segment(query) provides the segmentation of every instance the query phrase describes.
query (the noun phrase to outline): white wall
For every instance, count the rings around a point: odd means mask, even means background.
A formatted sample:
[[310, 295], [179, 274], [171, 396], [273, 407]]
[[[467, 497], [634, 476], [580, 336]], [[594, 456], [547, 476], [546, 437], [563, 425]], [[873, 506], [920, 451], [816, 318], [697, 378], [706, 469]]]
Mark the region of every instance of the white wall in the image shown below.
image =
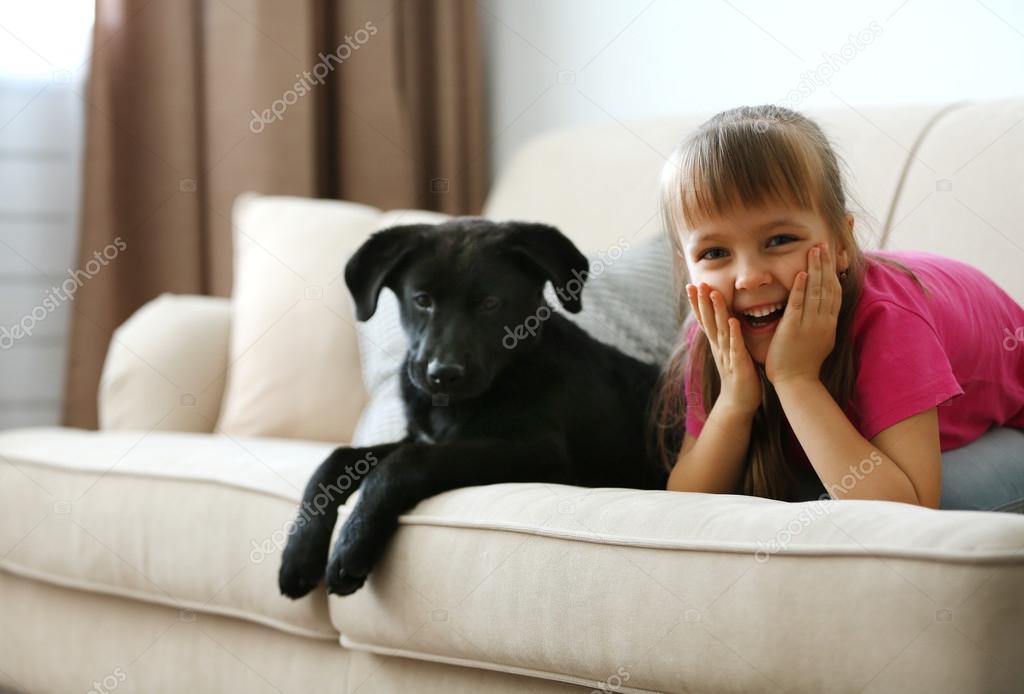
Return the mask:
[[1017, 0], [885, 0], [850, 2], [791, 0], [770, 3], [742, 0], [482, 0], [481, 11], [487, 57], [488, 102], [492, 132], [492, 170], [497, 171], [527, 138], [552, 128], [627, 120], [674, 113], [717, 111], [742, 104], [783, 103], [799, 108], [852, 107], [1024, 95], [1024, 3]]
[[[86, 50], [92, 22], [91, 3], [81, 0], [35, 0], [23, 3], [5, 2], [0, 9], [0, 121], [0, 429], [59, 423], [64, 384], [71, 303], [64, 301], [49, 311], [45, 303], [51, 287], [60, 284], [75, 265], [81, 179], [83, 100]], [[16, 326], [28, 326], [33, 334], [15, 339], [12, 330]]]

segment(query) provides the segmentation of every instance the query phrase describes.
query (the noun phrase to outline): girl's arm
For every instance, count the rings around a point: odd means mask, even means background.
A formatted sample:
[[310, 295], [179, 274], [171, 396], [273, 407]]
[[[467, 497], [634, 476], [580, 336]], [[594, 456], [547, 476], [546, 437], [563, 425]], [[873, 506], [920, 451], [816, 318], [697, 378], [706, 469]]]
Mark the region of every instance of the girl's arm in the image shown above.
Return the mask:
[[712, 408], [699, 436], [695, 438], [687, 432], [680, 454], [667, 482], [667, 490], [714, 493], [737, 493], [746, 459], [754, 413], [741, 412], [730, 408], [718, 401]]
[[792, 429], [823, 484], [833, 498], [880, 499], [938, 507], [941, 493], [941, 457], [937, 414], [934, 408], [907, 418], [884, 430], [868, 442], [853, 425], [820, 380], [821, 366], [834, 347], [837, 323], [842, 301], [842, 287], [837, 277], [835, 255], [825, 243], [809, 250], [807, 271], [797, 272], [783, 317], [770, 343], [765, 364], [766, 374], [773, 384]]
[[869, 442], [858, 432], [820, 380], [796, 379], [776, 384], [776, 391], [791, 427], [823, 484], [833, 498], [892, 500], [938, 508], [941, 494], [941, 462], [937, 410], [933, 408], [908, 418], [882, 431]]

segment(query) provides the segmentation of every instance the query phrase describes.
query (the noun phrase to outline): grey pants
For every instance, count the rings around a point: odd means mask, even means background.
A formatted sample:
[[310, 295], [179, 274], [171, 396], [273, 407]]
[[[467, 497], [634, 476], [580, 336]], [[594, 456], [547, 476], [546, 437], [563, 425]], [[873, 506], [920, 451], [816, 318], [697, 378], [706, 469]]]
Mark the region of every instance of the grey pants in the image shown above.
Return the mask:
[[940, 505], [941, 509], [979, 510], [1024, 513], [1024, 430], [1004, 427], [990, 430], [980, 438], [960, 448], [944, 452], [942, 456], [942, 496]]
[[[992, 429], [978, 439], [958, 449], [946, 451], [942, 455], [942, 490], [940, 508], [944, 510], [974, 510], [1024, 513], [1024, 430], [1005, 427]], [[828, 498], [824, 488], [817, 476], [812, 472], [800, 480], [794, 499], [804, 501]]]

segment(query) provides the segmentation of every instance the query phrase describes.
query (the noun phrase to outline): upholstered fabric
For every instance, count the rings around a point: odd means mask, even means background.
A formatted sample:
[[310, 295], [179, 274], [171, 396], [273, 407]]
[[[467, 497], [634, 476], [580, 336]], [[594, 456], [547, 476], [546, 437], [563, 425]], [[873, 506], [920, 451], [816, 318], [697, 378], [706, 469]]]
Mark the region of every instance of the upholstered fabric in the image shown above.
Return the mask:
[[341, 442], [350, 440], [366, 398], [360, 375], [354, 313], [343, 275], [345, 262], [374, 229], [381, 213], [374, 208], [337, 201], [249, 196], [240, 196], [234, 211], [236, 254], [232, 326], [227, 383], [218, 429], [233, 435], [276, 436]]
[[[661, 233], [661, 222], [658, 213], [658, 176], [670, 153], [692, 129], [714, 114], [706, 113], [631, 122], [625, 127], [615, 122], [546, 133], [526, 144], [499, 175], [482, 213], [494, 219], [530, 218], [545, 221], [560, 228], [585, 249], [612, 246], [620, 235], [638, 239]], [[929, 124], [950, 105], [944, 104], [893, 108], [806, 110], [821, 126], [847, 165], [852, 207], [858, 214], [857, 238], [868, 248], [880, 247], [884, 225], [898, 196], [900, 184], [910, 153]], [[985, 121], [992, 102], [986, 102], [970, 118], [978, 138], [995, 137], [1002, 132]], [[1012, 209], [1011, 199], [1003, 196], [998, 204]]]
[[[110, 596], [90, 594], [0, 571], [0, 652], [4, 661], [0, 673], [0, 689], [22, 692], [207, 692], [219, 694], [269, 694], [323, 692], [342, 694], [548, 694], [586, 694], [590, 689], [492, 671], [403, 658], [393, 658], [339, 648], [337, 641], [304, 639], [243, 620]], [[57, 667], [53, 654], [60, 653]]]
[[379, 298], [376, 312], [369, 320], [358, 325], [361, 362], [369, 400], [362, 413], [353, 437], [354, 445], [360, 446], [397, 441], [405, 436], [407, 425], [401, 393], [399, 373], [407, 347], [408, 342], [401, 325], [398, 301], [391, 289], [384, 288]]
[[208, 692], [220, 694], [279, 694], [283, 692], [351, 692], [348, 682], [351, 655], [334, 640], [305, 638], [231, 617], [135, 599], [129, 596], [102, 594], [0, 570], [0, 689], [26, 693], [89, 692]]
[[[630, 241], [623, 236], [606, 249], [588, 249], [589, 270], [590, 276], [582, 292], [582, 311], [576, 315], [560, 309], [563, 316], [575, 322], [592, 336], [642, 361], [660, 365], [667, 360], [679, 328], [676, 318], [672, 284], [672, 250], [663, 234], [647, 239]], [[546, 288], [547, 301], [560, 310], [553, 290], [549, 284]]]
[[209, 692], [219, 694], [269, 694], [323, 692], [342, 694], [471, 694], [506, 692], [510, 694], [582, 694], [590, 689], [522, 676], [421, 661], [391, 658], [340, 648], [336, 641], [306, 639], [241, 620], [205, 613], [198, 613], [121, 597], [93, 594], [0, 572], [0, 659], [0, 688], [23, 692]]
[[837, 688], [853, 691], [1008, 691], [1017, 677], [1015, 632], [1024, 613], [1024, 518], [1010, 514], [938, 511], [893, 502], [835, 501], [789, 504], [750, 497], [510, 484], [457, 490], [429, 499], [404, 518], [401, 532], [369, 589], [346, 598], [330, 597], [331, 616], [348, 648], [430, 657], [457, 658], [481, 667], [524, 668], [545, 677], [575, 676], [601, 681], [623, 665], [633, 674], [629, 686], [660, 691], [828, 691]]
[[[907, 176], [893, 213], [893, 224], [886, 241], [886, 248], [926, 250], [957, 259], [982, 269], [1019, 302], [1024, 302], [1024, 158], [1024, 98], [955, 106], [924, 135], [919, 148], [909, 160]], [[1007, 326], [1012, 332], [1021, 326]]]
[[58, 585], [250, 620], [282, 631], [322, 639], [337, 638], [326, 616], [324, 591], [296, 603], [279, 596], [276, 578], [287, 525], [295, 516], [297, 500], [309, 476], [332, 448], [330, 444], [167, 432], [94, 432], [74, 429], [38, 428], [0, 432], [0, 488], [4, 493], [4, 509], [0, 532], [0, 569]]
[[[834, 680], [884, 690], [910, 686], [911, 676], [934, 691], [954, 682], [960, 690], [997, 689], [1013, 671], [1008, 668], [1024, 603], [1024, 516], [935, 510], [888, 502], [835, 501], [789, 504], [750, 497], [582, 488], [541, 484], [505, 484], [455, 490], [424, 501], [401, 519], [401, 529], [364, 591], [328, 601], [322, 587], [295, 603], [277, 594], [276, 573], [285, 531], [309, 474], [330, 449], [330, 444], [175, 433], [102, 433], [63, 429], [27, 429], [0, 433], [0, 480], [10, 521], [0, 526], [0, 569], [35, 581], [183, 610], [235, 618], [313, 640], [340, 638], [347, 648], [466, 665], [596, 687], [625, 667], [631, 689], [665, 691], [749, 691], [783, 684], [794, 691], [819, 691]], [[843, 648], [844, 640], [855, 634], [872, 641], [871, 649]], [[763, 631], [768, 624], [789, 646], [782, 651]]]
[[142, 430], [212, 432], [220, 412], [228, 366], [228, 347], [232, 316], [231, 301], [219, 297], [189, 296], [164, 294], [141, 308], [114, 332], [107, 354], [99, 391], [99, 417], [101, 430]]

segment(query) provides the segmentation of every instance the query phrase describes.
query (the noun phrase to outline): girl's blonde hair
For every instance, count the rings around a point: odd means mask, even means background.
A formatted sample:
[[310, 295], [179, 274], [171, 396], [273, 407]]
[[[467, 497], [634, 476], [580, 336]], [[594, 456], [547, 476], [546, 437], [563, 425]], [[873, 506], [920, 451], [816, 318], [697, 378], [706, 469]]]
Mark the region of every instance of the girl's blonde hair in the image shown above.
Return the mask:
[[[811, 120], [783, 106], [742, 106], [714, 115], [679, 145], [662, 171], [660, 193], [663, 224], [673, 249], [673, 272], [677, 319], [682, 320], [690, 310], [684, 288], [688, 278], [679, 231], [694, 228], [702, 221], [718, 218], [740, 209], [776, 203], [819, 213], [831, 231], [830, 248], [846, 248], [849, 265], [841, 281], [842, 295], [835, 346], [822, 365], [822, 382], [838, 404], [849, 403], [856, 379], [851, 329], [853, 310], [859, 300], [868, 263], [881, 262], [904, 271], [925, 288], [914, 272], [897, 261], [877, 256], [865, 256], [846, 221], [847, 199], [839, 159], [822, 130]], [[651, 420], [663, 465], [671, 470], [683, 445], [687, 406], [699, 405], [708, 414], [718, 397], [722, 383], [706, 336], [700, 329], [690, 348], [686, 339], [692, 322], [684, 322], [668, 362], [662, 372]], [[785, 458], [783, 434], [784, 411], [762, 365], [755, 363], [762, 386], [762, 403], [754, 417], [741, 494], [791, 501], [797, 480]], [[685, 368], [700, 377], [701, 393], [685, 393]]]

